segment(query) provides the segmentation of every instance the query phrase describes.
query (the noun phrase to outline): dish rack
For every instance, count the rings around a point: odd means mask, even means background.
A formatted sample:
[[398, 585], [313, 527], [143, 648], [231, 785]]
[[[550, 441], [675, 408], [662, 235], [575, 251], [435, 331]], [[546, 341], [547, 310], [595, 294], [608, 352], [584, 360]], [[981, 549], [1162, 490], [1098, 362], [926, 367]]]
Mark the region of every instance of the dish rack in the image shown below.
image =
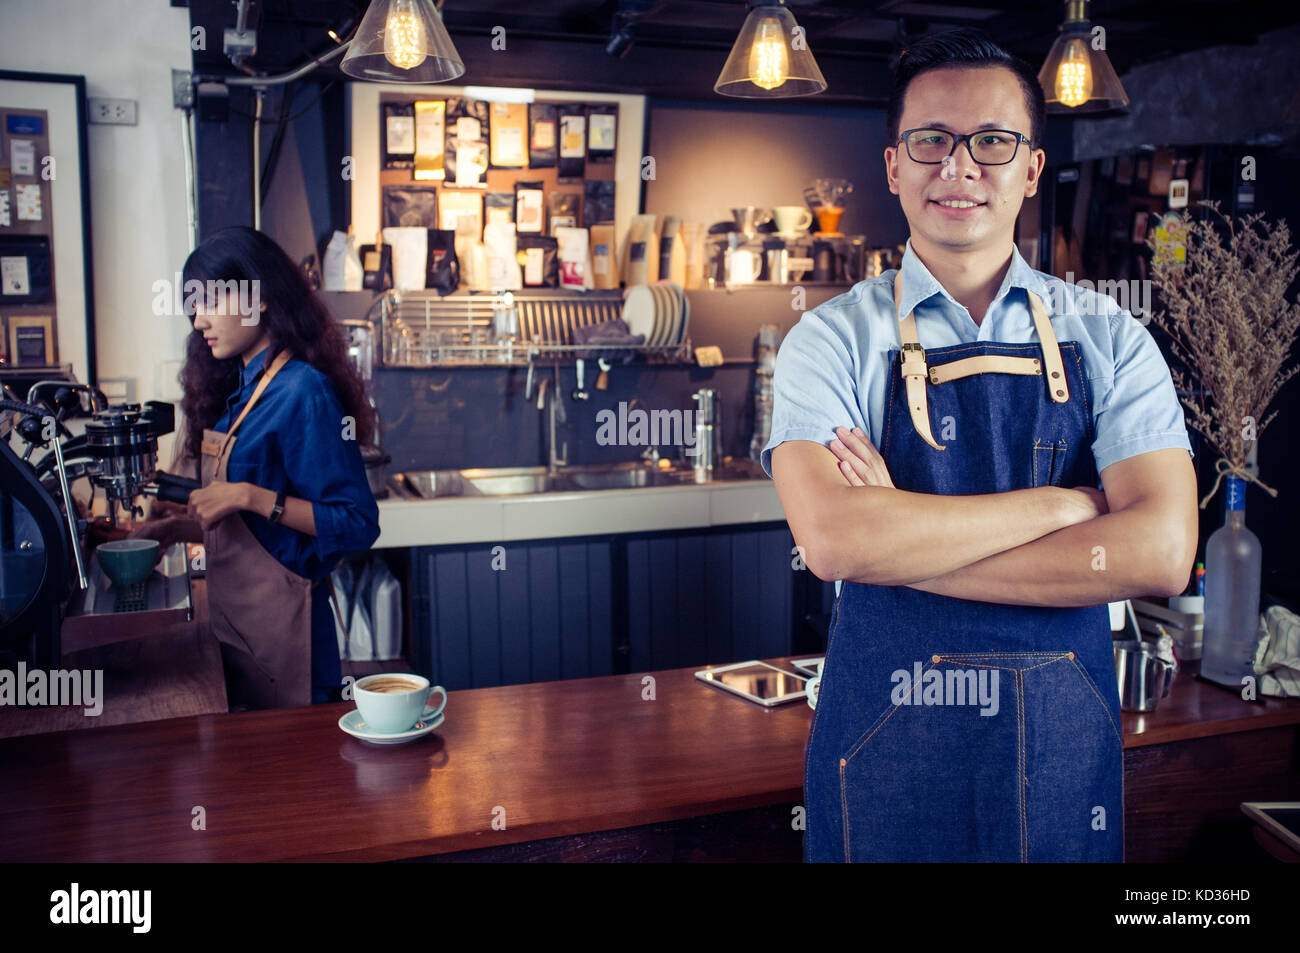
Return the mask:
[[[575, 343], [573, 330], [621, 318], [623, 305], [622, 293], [615, 289], [553, 295], [523, 293], [438, 295], [435, 290], [387, 291], [378, 302], [382, 340], [379, 352], [385, 366], [426, 367], [453, 364], [490, 365], [525, 365], [537, 360], [570, 360], [636, 352], [652, 363], [690, 363], [692, 350], [688, 339], [660, 346]], [[518, 333], [498, 333], [504, 328]]]

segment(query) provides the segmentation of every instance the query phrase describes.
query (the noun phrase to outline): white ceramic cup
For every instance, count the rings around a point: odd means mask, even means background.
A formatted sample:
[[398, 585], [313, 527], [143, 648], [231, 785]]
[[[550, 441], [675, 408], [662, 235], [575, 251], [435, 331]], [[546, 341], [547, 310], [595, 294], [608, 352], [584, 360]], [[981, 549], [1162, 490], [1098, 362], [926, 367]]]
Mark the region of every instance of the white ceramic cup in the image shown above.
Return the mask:
[[[368, 675], [353, 684], [353, 695], [366, 726], [377, 732], [387, 734], [399, 733], [409, 730], [419, 721], [426, 721], [440, 714], [447, 702], [447, 692], [442, 686], [430, 685], [429, 680], [416, 674], [399, 672]], [[382, 692], [370, 691], [365, 687], [382, 679], [400, 679], [413, 685], [411, 691]], [[441, 693], [443, 700], [435, 707], [425, 705], [433, 693]]]
[[812, 212], [804, 206], [778, 206], [773, 208], [773, 217], [779, 233], [789, 235], [804, 231], [809, 228], [813, 220]]

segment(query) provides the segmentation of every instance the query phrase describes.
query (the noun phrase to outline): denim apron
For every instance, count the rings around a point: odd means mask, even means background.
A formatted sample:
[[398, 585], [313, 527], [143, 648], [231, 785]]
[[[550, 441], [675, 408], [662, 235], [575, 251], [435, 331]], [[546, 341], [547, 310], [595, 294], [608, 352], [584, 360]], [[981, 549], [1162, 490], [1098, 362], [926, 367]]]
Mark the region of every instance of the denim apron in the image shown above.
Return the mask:
[[[1058, 608], [1003, 605], [948, 597], [903, 587], [845, 583], [835, 606], [806, 757], [807, 861], [1123, 861], [1122, 739], [1107, 606]], [[1077, 342], [1057, 342], [1038, 295], [1026, 290], [1040, 344], [981, 342], [923, 350], [917, 342], [914, 315], [899, 323], [903, 348], [891, 352], [891, 379], [879, 449], [897, 489], [936, 494], [986, 494], [1038, 486], [1098, 486], [1091, 448], [1094, 433], [1082, 354]], [[901, 276], [895, 276], [896, 310], [901, 294]]]
[[[238, 511], [213, 524], [204, 534], [210, 626], [220, 645], [230, 707], [258, 709], [305, 706], [312, 703], [311, 647], [313, 583], [288, 569], [265, 549], [248, 528]], [[262, 396], [268, 384], [291, 358], [286, 351], [267, 361], [265, 372], [241, 413], [225, 433], [205, 429], [202, 442], [201, 471], [203, 487], [227, 479], [227, 466], [236, 440], [235, 433]]]

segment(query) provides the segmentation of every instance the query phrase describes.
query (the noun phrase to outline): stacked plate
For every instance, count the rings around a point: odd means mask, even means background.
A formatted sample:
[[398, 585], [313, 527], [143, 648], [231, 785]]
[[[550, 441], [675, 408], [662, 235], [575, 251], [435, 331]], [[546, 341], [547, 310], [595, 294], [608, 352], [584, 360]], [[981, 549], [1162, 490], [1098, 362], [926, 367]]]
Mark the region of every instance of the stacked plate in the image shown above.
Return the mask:
[[689, 303], [681, 286], [669, 281], [655, 284], [634, 286], [628, 290], [623, 309], [623, 320], [627, 323], [632, 334], [644, 336], [644, 347], [662, 347], [680, 345], [685, 339], [689, 321]]

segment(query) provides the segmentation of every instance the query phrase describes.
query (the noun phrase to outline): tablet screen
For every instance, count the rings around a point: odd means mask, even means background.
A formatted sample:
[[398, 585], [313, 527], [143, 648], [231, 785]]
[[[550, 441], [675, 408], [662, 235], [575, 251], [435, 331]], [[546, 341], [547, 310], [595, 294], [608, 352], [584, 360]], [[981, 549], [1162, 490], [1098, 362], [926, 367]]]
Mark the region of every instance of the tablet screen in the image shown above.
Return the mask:
[[724, 671], [705, 673], [705, 678], [765, 700], [794, 694], [804, 690], [807, 679], [793, 673], [781, 671], [765, 665], [756, 664]]

